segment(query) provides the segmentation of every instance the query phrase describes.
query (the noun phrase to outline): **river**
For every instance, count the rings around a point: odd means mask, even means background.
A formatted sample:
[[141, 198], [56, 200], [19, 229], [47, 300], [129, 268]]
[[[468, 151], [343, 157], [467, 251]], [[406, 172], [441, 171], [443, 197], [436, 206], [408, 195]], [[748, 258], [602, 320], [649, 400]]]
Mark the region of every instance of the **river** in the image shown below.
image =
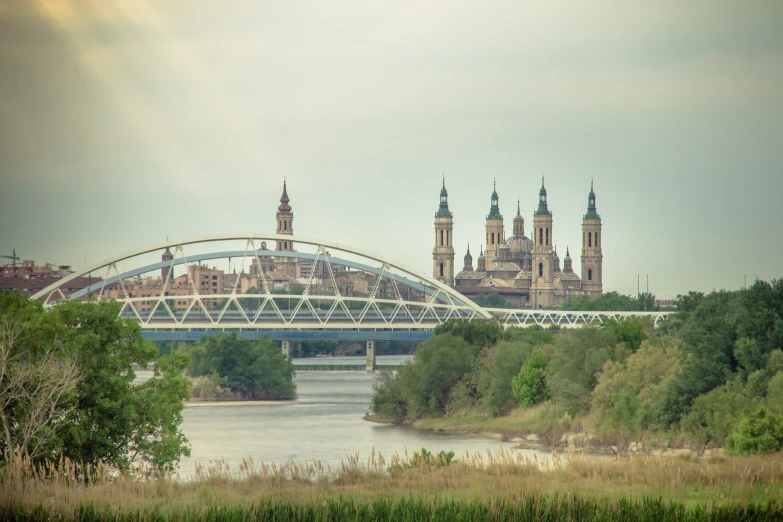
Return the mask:
[[[467, 435], [445, 434], [420, 431], [405, 427], [378, 424], [362, 420], [369, 408], [375, 375], [364, 372], [301, 372], [296, 374], [298, 399], [291, 403], [244, 406], [209, 406], [184, 408], [182, 429], [191, 444], [192, 455], [181, 460], [180, 474], [183, 478], [194, 475], [196, 462], [204, 464], [223, 458], [233, 469], [247, 456], [255, 462], [282, 463], [292, 459], [298, 461], [316, 459], [325, 464], [336, 464], [351, 454], [359, 453], [360, 458], [367, 458], [373, 449], [389, 458], [392, 454], [417, 451], [423, 447], [436, 453], [442, 450], [453, 451], [459, 456], [467, 451], [474, 452], [503, 447], [510, 448], [513, 444]], [[364, 357], [336, 357], [294, 360], [294, 364], [364, 364]], [[377, 356], [377, 365], [397, 365], [409, 356]], [[141, 379], [148, 377], [146, 372], [138, 372]]]

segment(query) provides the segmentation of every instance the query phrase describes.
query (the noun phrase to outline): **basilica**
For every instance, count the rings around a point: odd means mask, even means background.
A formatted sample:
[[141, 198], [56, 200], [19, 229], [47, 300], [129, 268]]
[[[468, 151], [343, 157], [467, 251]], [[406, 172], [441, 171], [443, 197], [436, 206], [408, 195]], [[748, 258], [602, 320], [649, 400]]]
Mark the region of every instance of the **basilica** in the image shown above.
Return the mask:
[[491, 195], [490, 210], [485, 222], [486, 238], [480, 250], [475, 269], [469, 246], [465, 255], [463, 269], [455, 275], [455, 255], [453, 245], [453, 216], [448, 207], [448, 196], [444, 179], [440, 197], [440, 205], [435, 217], [435, 246], [433, 250], [433, 276], [468, 297], [473, 298], [482, 294], [499, 294], [515, 308], [526, 309], [550, 309], [560, 307], [566, 300], [576, 295], [586, 295], [594, 299], [602, 293], [602, 245], [601, 219], [596, 209], [596, 200], [592, 182], [588, 198], [588, 205], [582, 221], [583, 242], [581, 256], [581, 276], [574, 272], [570, 253], [567, 247], [562, 268], [554, 242], [553, 215], [548, 206], [546, 189], [542, 178], [537, 209], [534, 213], [531, 237], [525, 235], [525, 222], [518, 203], [517, 214], [513, 220], [513, 234], [506, 238], [503, 217], [500, 213], [498, 193], [495, 186]]

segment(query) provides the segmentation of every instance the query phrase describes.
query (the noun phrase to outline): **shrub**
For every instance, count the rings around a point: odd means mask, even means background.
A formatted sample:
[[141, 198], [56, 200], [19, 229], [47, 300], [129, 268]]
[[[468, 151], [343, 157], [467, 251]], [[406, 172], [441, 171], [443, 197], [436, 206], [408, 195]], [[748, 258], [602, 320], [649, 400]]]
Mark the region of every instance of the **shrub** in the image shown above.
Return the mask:
[[742, 418], [736, 425], [731, 435], [727, 440], [727, 454], [751, 454], [756, 453], [765, 454], [778, 452], [783, 446], [783, 417], [770, 412], [763, 407], [759, 407], [751, 416]]
[[535, 350], [525, 362], [517, 376], [513, 378], [511, 385], [514, 395], [522, 406], [528, 407], [543, 401], [549, 398], [549, 392], [546, 385], [546, 377], [548, 369], [549, 359], [549, 355], [540, 350]]

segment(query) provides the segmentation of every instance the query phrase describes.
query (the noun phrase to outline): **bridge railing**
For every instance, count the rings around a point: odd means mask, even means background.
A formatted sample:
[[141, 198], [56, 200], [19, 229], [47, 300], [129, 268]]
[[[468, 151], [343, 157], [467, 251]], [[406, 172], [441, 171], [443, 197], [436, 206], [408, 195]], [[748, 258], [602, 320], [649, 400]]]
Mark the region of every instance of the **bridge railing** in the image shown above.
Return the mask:
[[522, 327], [535, 325], [544, 326], [555, 325], [566, 328], [600, 324], [607, 321], [612, 320], [620, 322], [626, 319], [632, 318], [636, 319], [643, 318], [650, 319], [656, 327], [669, 315], [673, 313], [668, 311], [651, 311], [647, 312], [641, 311], [618, 312], [604, 311], [570, 311], [548, 310], [521, 310], [493, 308], [484, 309], [505, 326], [518, 326]]

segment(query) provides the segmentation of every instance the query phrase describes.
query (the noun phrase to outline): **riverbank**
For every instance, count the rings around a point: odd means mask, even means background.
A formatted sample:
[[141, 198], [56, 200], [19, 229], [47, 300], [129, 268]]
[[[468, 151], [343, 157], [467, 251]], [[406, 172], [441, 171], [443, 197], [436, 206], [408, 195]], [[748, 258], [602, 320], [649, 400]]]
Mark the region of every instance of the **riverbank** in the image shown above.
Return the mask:
[[[79, 517], [79, 506], [92, 506], [97, 513], [120, 513], [123, 519], [144, 519], [139, 514], [155, 514], [154, 519], [183, 518], [183, 513], [201, 513], [199, 520], [219, 520], [215, 508], [246, 510], [269, 503], [288, 505], [288, 511], [266, 511], [266, 515], [250, 518], [291, 520], [291, 512], [306, 506], [320, 507], [331, 515], [318, 520], [433, 519], [429, 517], [404, 517], [387, 512], [384, 516], [348, 517], [348, 507], [383, 502], [397, 504], [407, 499], [424, 511], [448, 502], [480, 509], [493, 505], [506, 515], [493, 520], [573, 520], [577, 512], [579, 520], [779, 520], [783, 498], [783, 454], [764, 456], [707, 459], [642, 457], [622, 460], [590, 459], [577, 455], [553, 457], [551, 465], [542, 466], [539, 459], [514, 450], [459, 455], [448, 460], [422, 453], [385, 457], [377, 453], [352, 457], [333, 467], [314, 460], [274, 465], [245, 461], [234, 469], [219, 461], [200, 468], [192, 481], [182, 481], [174, 477], [150, 477], [146, 480], [124, 475], [111, 477], [99, 468], [88, 469], [90, 480], [86, 485], [78, 476], [86, 468], [70, 465], [38, 468], [13, 462], [0, 477], [0, 514], [25, 514], [35, 520], [59, 519], [42, 515], [64, 514], [62, 519], [97, 520], [103, 517]], [[614, 516], [601, 516], [589, 510], [571, 508], [596, 504], [612, 506]], [[721, 508], [732, 510], [733, 517], [705, 517], [705, 512]], [[539, 512], [540, 506], [554, 506], [554, 511]], [[667, 517], [656, 507], [662, 505], [669, 509]], [[753, 518], [760, 509], [767, 518]], [[465, 519], [488, 519], [476, 516]]]
[[214, 400], [192, 399], [184, 403], [184, 408], [210, 407], [243, 406], [264, 406], [297, 404], [297, 400], [223, 400]]
[[[671, 457], [709, 457], [723, 454], [723, 448], [710, 448], [691, 440], [679, 436], [646, 433], [634, 438], [619, 430], [606, 430], [600, 433], [586, 428], [580, 420], [553, 418], [545, 405], [540, 407], [516, 410], [507, 416], [493, 417], [478, 413], [436, 417], [411, 421], [403, 421], [402, 425], [421, 431], [457, 434], [469, 434], [491, 439], [516, 443], [516, 448], [549, 451], [574, 452], [605, 456], [641, 455]], [[368, 414], [363, 418], [367, 421], [384, 424], [396, 424], [395, 420]]]

